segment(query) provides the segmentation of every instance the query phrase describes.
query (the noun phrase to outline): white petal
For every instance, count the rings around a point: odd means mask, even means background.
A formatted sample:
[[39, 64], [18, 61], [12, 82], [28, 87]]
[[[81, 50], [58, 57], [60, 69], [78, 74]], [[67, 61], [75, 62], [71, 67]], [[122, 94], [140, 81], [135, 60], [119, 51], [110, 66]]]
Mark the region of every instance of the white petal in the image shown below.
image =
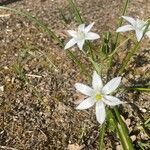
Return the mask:
[[115, 90], [116, 90], [119, 85], [121, 81], [121, 77], [118, 77], [114, 78], [107, 83], [102, 89], [102, 93], [107, 94], [109, 94]]
[[145, 33], [147, 34], [146, 35], [150, 38], [150, 31], [149, 31]]
[[84, 32], [85, 28], [85, 24], [82, 24], [78, 26], [78, 31], [80, 32]]
[[68, 30], [66, 31], [70, 34], [69, 35], [76, 38], [77, 36], [77, 32], [73, 30]]
[[143, 35], [143, 31], [138, 29], [135, 31], [136, 33], [137, 40], [138, 42], [142, 39]]
[[146, 26], [146, 22], [145, 22], [142, 20], [137, 19], [136, 24], [136, 26], [140, 29], [144, 28]]
[[134, 27], [130, 25], [127, 25], [120, 27], [115, 31], [118, 32], [124, 32], [134, 30]]
[[126, 16], [122, 16], [122, 18], [123, 18], [127, 21], [133, 26], [135, 27], [136, 23], [135, 19], [131, 17]]
[[95, 102], [94, 99], [93, 99], [90, 97], [86, 99], [77, 106], [76, 109], [83, 110], [83, 109], [87, 109], [93, 106]]
[[81, 83], [76, 83], [75, 86], [76, 90], [77, 90], [82, 93], [88, 96], [91, 96], [93, 94], [94, 90], [88, 86]]
[[104, 96], [103, 102], [107, 104], [108, 105], [113, 106], [117, 105], [125, 103], [121, 101], [116, 97], [112, 96], [111, 96]]
[[94, 24], [94, 22], [90, 24], [85, 28], [85, 31], [86, 33], [90, 31]]
[[85, 39], [88, 40], [94, 40], [99, 38], [101, 37], [97, 34], [93, 32], [90, 32], [86, 34]]
[[81, 51], [83, 49], [83, 47], [85, 40], [83, 39], [84, 40], [79, 40], [77, 43], [78, 46]]
[[98, 101], [96, 104], [96, 116], [97, 120], [100, 124], [104, 124], [103, 123], [105, 120], [106, 114], [105, 110], [105, 106], [103, 102], [102, 101]]
[[70, 41], [69, 39], [69, 42], [66, 44], [64, 49], [67, 49], [71, 47], [77, 43], [77, 42], [73, 37]]
[[101, 78], [97, 73], [98, 72], [94, 71], [93, 76], [92, 83], [92, 87], [93, 85], [94, 90], [100, 90], [103, 86], [103, 84]]

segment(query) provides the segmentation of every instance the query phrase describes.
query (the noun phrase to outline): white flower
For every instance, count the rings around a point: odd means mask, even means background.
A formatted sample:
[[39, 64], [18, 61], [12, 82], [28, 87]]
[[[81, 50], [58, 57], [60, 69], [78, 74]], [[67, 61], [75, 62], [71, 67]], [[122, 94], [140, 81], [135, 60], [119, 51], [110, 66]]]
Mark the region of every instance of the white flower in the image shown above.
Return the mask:
[[77, 44], [77, 45], [81, 51], [83, 48], [83, 46], [85, 42], [85, 40], [94, 40], [100, 38], [100, 36], [98, 34], [91, 32], [90, 31], [94, 24], [94, 22], [90, 24], [86, 27], [85, 28], [85, 24], [83, 24], [79, 25], [77, 31], [71, 30], [67, 30], [70, 36], [72, 36], [72, 39], [66, 44], [64, 49], [67, 49], [71, 47], [76, 44]]
[[116, 90], [119, 85], [121, 81], [121, 77], [118, 77], [114, 78], [111, 80], [104, 86], [103, 85], [101, 78], [96, 72], [97, 71], [94, 71], [93, 76], [92, 84], [92, 88], [88, 86], [81, 83], [77, 83], [75, 84], [75, 88], [80, 92], [87, 96], [89, 96], [79, 104], [76, 109], [82, 110], [85, 109], [92, 107], [96, 102], [96, 116], [97, 120], [101, 125], [105, 120], [106, 115], [105, 108], [105, 104], [111, 106], [119, 105], [120, 104], [125, 103], [121, 101], [116, 97], [109, 95], [111, 93]]
[[[146, 27], [148, 22], [145, 22], [141, 20], [137, 19], [135, 20], [134, 18], [126, 16], [122, 16], [125, 20], [129, 22], [131, 24], [125, 25], [123, 26], [118, 28], [116, 31], [117, 32], [124, 32], [134, 30], [136, 34], [137, 40], [138, 41], [140, 41], [142, 39], [144, 32], [144, 31]], [[150, 26], [145, 34], [150, 38]]]

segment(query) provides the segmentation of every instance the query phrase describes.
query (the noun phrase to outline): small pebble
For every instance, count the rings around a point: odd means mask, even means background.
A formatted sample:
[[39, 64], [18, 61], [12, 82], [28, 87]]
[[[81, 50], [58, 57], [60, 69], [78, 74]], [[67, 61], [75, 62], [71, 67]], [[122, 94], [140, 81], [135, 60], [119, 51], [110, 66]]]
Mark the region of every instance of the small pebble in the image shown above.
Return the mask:
[[0, 86], [0, 91], [3, 92], [4, 90], [4, 86]]
[[133, 135], [130, 137], [133, 142], [136, 140], [136, 136], [134, 135]]
[[139, 109], [144, 113], [148, 110], [145, 109], [141, 109], [143, 108]]
[[123, 150], [121, 145], [117, 145], [116, 148], [116, 150]]

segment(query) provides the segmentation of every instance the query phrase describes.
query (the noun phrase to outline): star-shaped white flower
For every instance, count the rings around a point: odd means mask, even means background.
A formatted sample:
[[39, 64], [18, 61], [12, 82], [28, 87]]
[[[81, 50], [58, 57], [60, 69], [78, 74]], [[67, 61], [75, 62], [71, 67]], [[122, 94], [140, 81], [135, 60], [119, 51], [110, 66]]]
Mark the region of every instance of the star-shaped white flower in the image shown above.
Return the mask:
[[94, 24], [94, 22], [90, 24], [86, 27], [85, 28], [85, 24], [83, 24], [79, 25], [77, 31], [71, 30], [67, 30], [70, 36], [72, 36], [72, 39], [66, 44], [64, 49], [67, 49], [71, 47], [76, 44], [77, 44], [77, 45], [81, 51], [83, 48], [83, 46], [85, 42], [85, 40], [94, 40], [100, 38], [100, 36], [98, 34], [91, 32], [90, 31]]
[[[117, 32], [124, 32], [134, 30], [136, 34], [137, 40], [138, 41], [140, 41], [142, 39], [144, 32], [144, 31], [146, 27], [148, 22], [145, 22], [141, 20], [137, 19], [135, 20], [134, 18], [126, 16], [122, 16], [125, 20], [129, 22], [131, 24], [125, 25], [123, 26], [118, 28], [116, 31]], [[149, 27], [145, 34], [146, 35], [150, 38], [150, 27]]]
[[116, 97], [109, 95], [111, 93], [116, 90], [119, 85], [121, 81], [121, 77], [118, 77], [114, 78], [111, 80], [104, 86], [103, 85], [101, 78], [96, 72], [97, 71], [94, 71], [93, 76], [92, 84], [92, 88], [88, 86], [81, 83], [77, 83], [75, 84], [75, 88], [80, 92], [87, 96], [89, 96], [79, 104], [76, 109], [82, 110], [85, 109], [92, 107], [95, 103], [96, 105], [96, 116], [97, 120], [101, 125], [105, 120], [106, 114], [105, 109], [105, 105], [113, 106], [125, 103], [121, 101]]

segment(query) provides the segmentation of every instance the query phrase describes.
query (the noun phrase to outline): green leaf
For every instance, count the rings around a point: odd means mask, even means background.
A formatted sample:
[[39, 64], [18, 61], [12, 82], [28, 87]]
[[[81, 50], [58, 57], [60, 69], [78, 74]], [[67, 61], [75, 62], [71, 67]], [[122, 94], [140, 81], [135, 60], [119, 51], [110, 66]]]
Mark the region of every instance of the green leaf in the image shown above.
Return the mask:
[[146, 120], [144, 124], [145, 127], [150, 129], [150, 118]]
[[138, 144], [142, 150], [146, 150], [150, 149], [150, 143], [137, 142], [139, 143]]
[[108, 55], [110, 53], [111, 49], [110, 44], [111, 36], [110, 32], [108, 32], [104, 34], [103, 43], [101, 50], [105, 55]]
[[74, 12], [75, 16], [77, 22], [81, 24], [84, 22], [77, 7], [76, 4], [75, 0], [74, 1], [72, 0], [68, 0], [70, 4], [70, 5], [72, 8]]
[[107, 112], [107, 128], [109, 132], [114, 132], [116, 128], [114, 122], [113, 117], [112, 119], [112, 115], [109, 109]]

